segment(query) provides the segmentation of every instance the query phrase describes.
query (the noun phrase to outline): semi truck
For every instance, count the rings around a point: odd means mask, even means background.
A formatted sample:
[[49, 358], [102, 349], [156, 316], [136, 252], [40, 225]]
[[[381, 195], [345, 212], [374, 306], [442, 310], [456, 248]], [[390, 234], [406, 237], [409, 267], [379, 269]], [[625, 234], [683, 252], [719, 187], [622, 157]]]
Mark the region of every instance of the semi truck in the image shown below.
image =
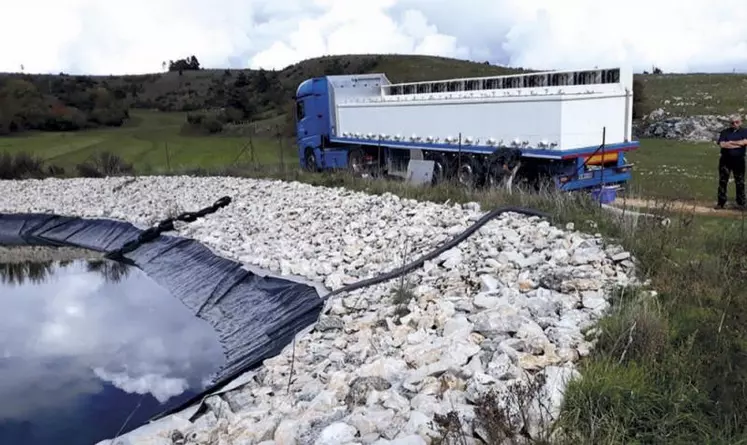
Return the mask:
[[633, 70], [622, 68], [595, 69], [575, 71], [526, 72], [518, 74], [391, 84], [385, 73], [322, 76], [308, 79], [299, 84], [294, 98], [296, 107], [296, 137], [300, 166], [311, 171], [346, 169], [359, 174], [378, 174], [408, 179], [415, 172], [427, 172], [426, 179], [434, 184], [451, 179], [472, 188], [522, 183], [535, 188], [547, 186], [563, 191], [585, 191], [594, 193], [602, 202], [610, 202], [631, 178], [632, 165], [627, 162], [625, 154], [640, 147], [632, 135], [633, 93]]

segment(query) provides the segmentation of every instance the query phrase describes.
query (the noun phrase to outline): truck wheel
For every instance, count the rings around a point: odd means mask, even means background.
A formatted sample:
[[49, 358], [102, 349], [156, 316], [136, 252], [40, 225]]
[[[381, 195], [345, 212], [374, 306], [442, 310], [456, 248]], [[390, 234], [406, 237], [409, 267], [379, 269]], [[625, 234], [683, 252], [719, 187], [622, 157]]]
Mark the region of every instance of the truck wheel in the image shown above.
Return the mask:
[[313, 149], [309, 147], [305, 149], [304, 156], [304, 165], [305, 169], [309, 171], [314, 172], [319, 171], [316, 164], [316, 160]]
[[456, 177], [458, 182], [463, 185], [472, 188], [480, 186], [482, 183], [483, 171], [479, 163], [473, 157], [463, 156], [461, 160], [455, 159], [453, 168], [456, 172]]
[[516, 180], [518, 175], [517, 174], [521, 166], [519, 161], [515, 166], [508, 171], [504, 170], [502, 166], [491, 166], [491, 171], [487, 174], [488, 187], [492, 189], [504, 189], [510, 193], [512, 192]]
[[508, 181], [514, 181], [516, 174], [516, 166], [521, 164], [520, 159], [521, 154], [518, 150], [505, 147], [500, 147], [493, 152], [487, 159], [486, 181], [489, 188], [500, 188], [506, 186]]
[[501, 188], [505, 185], [507, 180], [512, 176], [513, 170], [510, 165], [506, 170], [502, 161], [489, 163], [487, 167], [486, 177], [487, 187], [492, 189], [497, 188]]
[[358, 174], [363, 173], [364, 167], [364, 161], [363, 154], [362, 150], [358, 149], [351, 149], [348, 154], [348, 170], [353, 173]]

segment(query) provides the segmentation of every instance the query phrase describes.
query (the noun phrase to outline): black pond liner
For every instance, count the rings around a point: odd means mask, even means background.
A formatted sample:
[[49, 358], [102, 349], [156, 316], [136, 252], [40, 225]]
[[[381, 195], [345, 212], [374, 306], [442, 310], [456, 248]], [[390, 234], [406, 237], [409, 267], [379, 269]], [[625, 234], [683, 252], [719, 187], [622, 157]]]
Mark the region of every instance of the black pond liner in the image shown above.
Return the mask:
[[[280, 278], [258, 275], [242, 268], [241, 264], [216, 255], [204, 245], [192, 239], [162, 235], [155, 240], [142, 245], [132, 252], [125, 255], [125, 262], [140, 269], [179, 300], [197, 316], [207, 321], [219, 335], [227, 362], [217, 373], [213, 385], [180, 406], [160, 414], [155, 419], [180, 411], [188, 406], [201, 401], [204, 396], [226, 385], [234, 378], [261, 365], [262, 361], [280, 353], [285, 346], [291, 343], [295, 335], [316, 322], [324, 304], [314, 286]], [[84, 248], [100, 252], [110, 252], [137, 238], [142, 231], [129, 223], [106, 219], [92, 219], [44, 214], [0, 214], [0, 246], [64, 246]]]

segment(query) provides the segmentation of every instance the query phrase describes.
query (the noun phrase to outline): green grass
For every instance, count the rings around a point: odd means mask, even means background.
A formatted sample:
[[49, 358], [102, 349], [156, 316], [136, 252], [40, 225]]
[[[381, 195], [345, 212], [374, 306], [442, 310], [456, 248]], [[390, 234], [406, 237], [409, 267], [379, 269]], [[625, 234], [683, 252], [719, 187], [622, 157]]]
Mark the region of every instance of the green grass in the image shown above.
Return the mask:
[[662, 108], [676, 116], [709, 115], [719, 114], [724, 115], [740, 112], [744, 115], [745, 105], [744, 99], [747, 94], [747, 75], [741, 74], [663, 74], [661, 75], [644, 75], [638, 76], [644, 83], [647, 96], [647, 108], [651, 109]]
[[[643, 139], [638, 150], [628, 155], [628, 160], [633, 163], [633, 180], [629, 186], [633, 194], [647, 197], [711, 203], [715, 198], [718, 176], [718, 167], [719, 149], [714, 143], [697, 143], [658, 139]], [[733, 195], [733, 183], [729, 192]]]
[[411, 56], [387, 55], [382, 57], [376, 66], [369, 71], [384, 72], [391, 82], [410, 82], [470, 77], [482, 77], [511, 74], [515, 74], [525, 70], [496, 66], [484, 63], [429, 56]]
[[[216, 168], [238, 163], [249, 163], [252, 159], [252, 145], [254, 153], [254, 161], [259, 164], [277, 165], [281, 160], [281, 144], [278, 139], [265, 134], [252, 138], [237, 136], [198, 136], [181, 134], [181, 127], [186, 117], [186, 113], [164, 113], [140, 110], [132, 112], [133, 121], [122, 128], [102, 129], [79, 132], [38, 132], [0, 138], [0, 152], [15, 154], [24, 152], [41, 157], [46, 163], [58, 165], [69, 171], [99, 152], [108, 152], [118, 155], [128, 162], [140, 173], [160, 173], [197, 168]], [[297, 158], [295, 148], [288, 140], [282, 140], [282, 159], [290, 166]], [[265, 125], [272, 128], [272, 121]]]

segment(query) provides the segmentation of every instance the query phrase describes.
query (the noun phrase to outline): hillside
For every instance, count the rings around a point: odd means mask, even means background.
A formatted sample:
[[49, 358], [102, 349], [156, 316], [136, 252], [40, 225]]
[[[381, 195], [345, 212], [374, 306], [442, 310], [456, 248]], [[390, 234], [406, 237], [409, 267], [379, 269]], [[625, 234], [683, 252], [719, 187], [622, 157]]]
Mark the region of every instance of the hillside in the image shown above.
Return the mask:
[[[392, 81], [399, 82], [512, 73], [519, 71], [485, 64], [444, 58], [425, 56], [374, 55], [370, 56], [339, 56], [310, 59], [277, 71], [195, 69], [184, 64], [173, 71], [143, 75], [121, 76], [70, 76], [63, 73], [56, 75], [0, 74], [0, 98], [6, 98], [5, 112], [0, 108], [0, 133], [26, 129], [58, 130], [83, 128], [82, 120], [88, 118], [95, 106], [81, 100], [81, 96], [88, 97], [95, 93], [107, 95], [107, 103], [116, 102], [118, 108], [140, 108], [164, 111], [192, 111], [223, 108], [230, 109], [224, 121], [242, 121], [258, 120], [283, 114], [291, 104], [292, 97], [299, 83], [308, 78], [322, 75], [385, 72]], [[34, 108], [56, 108], [55, 114], [76, 114], [77, 120], [70, 118], [67, 125], [51, 125], [16, 117], [21, 123], [11, 124], [9, 116], [20, 113], [12, 109], [28, 109], [28, 101], [11, 100], [20, 89], [25, 97], [36, 97]], [[95, 125], [121, 125], [115, 121]]]
[[744, 114], [745, 108], [745, 97], [747, 97], [747, 75], [722, 73], [714, 74], [670, 74], [640, 75], [636, 77], [642, 81], [646, 94], [646, 105], [649, 110], [661, 108], [665, 112], [674, 116], [719, 115], [726, 115], [737, 112]]
[[[293, 95], [298, 85], [305, 79], [321, 75], [384, 72], [394, 82], [508, 74], [527, 70], [501, 67], [483, 63], [428, 56], [396, 55], [350, 55], [322, 57], [306, 60], [277, 71], [200, 69], [197, 59], [182, 59], [173, 63], [168, 72], [127, 76], [93, 76], [0, 74], [0, 135], [28, 130], [67, 131], [100, 127], [120, 126], [129, 119], [129, 109], [152, 109], [171, 112], [190, 112], [193, 116], [189, 124], [204, 133], [214, 133], [222, 130], [226, 123], [243, 123], [290, 115]], [[655, 110], [661, 115], [686, 116], [705, 114], [727, 114], [743, 110], [742, 100], [747, 93], [747, 76], [732, 74], [705, 75], [701, 74], [637, 74], [635, 119]], [[289, 137], [293, 134], [292, 123], [289, 117], [283, 125], [283, 133]]]

